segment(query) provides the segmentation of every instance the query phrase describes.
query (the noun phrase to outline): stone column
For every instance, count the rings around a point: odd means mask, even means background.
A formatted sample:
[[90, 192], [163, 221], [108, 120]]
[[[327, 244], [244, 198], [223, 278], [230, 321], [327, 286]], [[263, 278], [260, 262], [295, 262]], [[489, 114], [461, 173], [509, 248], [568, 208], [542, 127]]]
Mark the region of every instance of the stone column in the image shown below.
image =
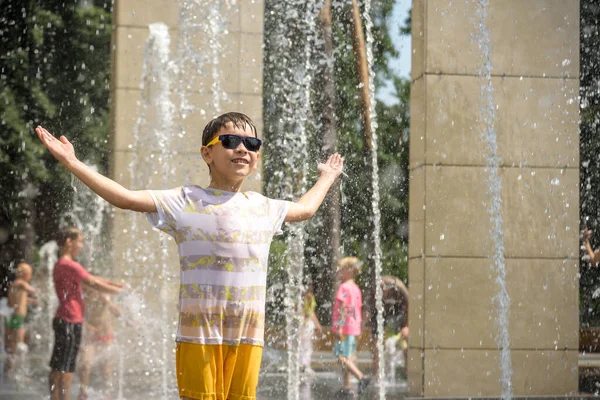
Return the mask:
[[[499, 291], [492, 256], [495, 247], [491, 233], [488, 149], [483, 139], [485, 105], [482, 101], [482, 49], [477, 41], [480, 24], [477, 1], [414, 0], [412, 15], [412, 61], [409, 236], [410, 332], [408, 359], [409, 395], [418, 397], [497, 396], [501, 394], [499, 349], [495, 339], [498, 335], [496, 295]], [[495, 125], [500, 165], [502, 231], [507, 289], [510, 300], [508, 327], [512, 368], [512, 395], [562, 395], [578, 392], [578, 304], [579, 154], [578, 112], [579, 76], [579, 0], [490, 0], [485, 25], [489, 31]]]
[[[126, 187], [137, 190], [174, 188], [186, 184], [209, 185], [209, 170], [200, 155], [202, 132], [207, 122], [215, 116], [228, 111], [239, 111], [247, 114], [255, 121], [260, 137], [262, 133], [262, 78], [263, 0], [216, 1], [150, 0], [116, 0], [113, 15], [111, 90], [111, 177]], [[168, 27], [171, 41], [170, 58], [178, 69], [185, 67], [180, 63], [181, 9], [185, 2], [191, 11], [203, 7], [219, 7], [218, 28], [223, 36], [218, 38], [221, 46], [218, 56], [220, 106], [217, 110], [211, 91], [216, 85], [210, 60], [202, 71], [187, 71], [184, 76], [173, 74], [171, 99], [175, 106], [174, 132], [166, 132], [173, 177], [166, 187], [160, 187], [150, 179], [139, 187], [131, 183], [132, 173], [127, 169], [134, 159], [146, 161], [159, 155], [137, 149], [132, 133], [140, 111], [142, 68], [144, 64], [144, 54], [150, 24], [163, 21]], [[156, 357], [167, 356], [147, 364], [142, 356], [125, 366], [129, 373], [139, 374], [138, 368], [150, 372], [150, 381], [162, 384], [153, 374], [160, 374], [162, 361], [170, 372], [175, 368], [173, 351], [176, 328], [179, 285], [179, 261], [174, 240], [163, 234], [153, 232], [144, 215], [114, 209], [110, 230], [113, 255], [113, 276], [128, 281], [143, 307], [136, 319], [161, 320], [168, 325], [165, 341], [168, 351], [160, 349], [163, 341], [152, 326], [123, 327], [125, 337], [130, 338], [132, 347], [141, 352], [158, 348]], [[183, 119], [179, 110], [178, 79], [193, 83], [186, 88], [186, 94], [195, 111]], [[207, 44], [207, 34], [202, 32], [195, 37], [192, 49], [199, 58], [212, 53]], [[261, 191], [260, 174], [254, 174], [245, 183], [245, 190]], [[195, 12], [193, 16], [201, 23], [209, 24], [211, 16], [206, 13]], [[145, 174], [152, 177], [153, 171], [134, 170], [134, 175]], [[147, 115], [148, 120], [154, 120], [157, 116]], [[158, 159], [156, 170], [161, 173]], [[166, 387], [175, 387], [171, 381]]]

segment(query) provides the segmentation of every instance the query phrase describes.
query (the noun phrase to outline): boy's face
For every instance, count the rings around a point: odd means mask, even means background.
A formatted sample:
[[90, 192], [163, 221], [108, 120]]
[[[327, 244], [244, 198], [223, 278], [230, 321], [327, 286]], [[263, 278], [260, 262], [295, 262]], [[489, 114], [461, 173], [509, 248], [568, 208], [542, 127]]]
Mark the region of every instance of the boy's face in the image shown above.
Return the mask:
[[[212, 179], [237, 180], [242, 180], [258, 168], [257, 166], [260, 155], [258, 152], [249, 151], [241, 141], [236, 149], [226, 149], [220, 142], [210, 146], [202, 146], [201, 151], [202, 157], [209, 166], [211, 170]], [[245, 137], [256, 137], [248, 124], [243, 129], [236, 127], [233, 124], [229, 123], [219, 131], [216, 136], [226, 134], [230, 134]]]

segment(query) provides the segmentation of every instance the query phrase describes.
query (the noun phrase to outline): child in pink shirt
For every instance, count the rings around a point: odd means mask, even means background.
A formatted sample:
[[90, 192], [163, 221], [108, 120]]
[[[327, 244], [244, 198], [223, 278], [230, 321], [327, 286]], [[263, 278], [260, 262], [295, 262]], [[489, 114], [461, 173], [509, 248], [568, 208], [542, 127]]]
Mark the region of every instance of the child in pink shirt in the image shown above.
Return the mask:
[[360, 269], [362, 263], [357, 257], [346, 257], [339, 261], [338, 266], [338, 278], [341, 283], [338, 288], [333, 311], [332, 332], [337, 335], [337, 341], [335, 346], [334, 353], [343, 367], [344, 375], [344, 388], [341, 390], [346, 394], [352, 394], [353, 392], [350, 386], [350, 374], [354, 375], [359, 381], [358, 388], [358, 394], [362, 393], [369, 383], [371, 379], [363, 374], [354, 363], [356, 350], [357, 338], [361, 334], [362, 312], [362, 296], [360, 288], [356, 284], [354, 280]]

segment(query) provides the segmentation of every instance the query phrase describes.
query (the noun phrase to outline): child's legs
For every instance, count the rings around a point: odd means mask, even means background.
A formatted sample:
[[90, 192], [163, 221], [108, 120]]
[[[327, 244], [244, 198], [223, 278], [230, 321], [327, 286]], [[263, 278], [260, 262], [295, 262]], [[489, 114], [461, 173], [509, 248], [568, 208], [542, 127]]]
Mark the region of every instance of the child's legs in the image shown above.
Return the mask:
[[349, 387], [350, 383], [350, 374], [354, 375], [358, 379], [363, 378], [363, 375], [354, 362], [356, 350], [356, 337], [349, 335], [339, 344], [338, 352], [339, 360], [343, 367], [344, 371], [344, 381], [345, 387]]
[[96, 362], [100, 371], [102, 378], [102, 388], [108, 388], [112, 387], [112, 379], [111, 358], [114, 358], [113, 338], [105, 340], [99, 341], [96, 342], [95, 347], [96, 352], [94, 362]]
[[102, 361], [102, 374], [104, 382], [105, 387], [110, 388], [112, 387], [112, 371], [110, 361], [108, 357], [105, 357]]
[[177, 367], [177, 377], [180, 396], [186, 399], [213, 400], [250, 400], [255, 399], [262, 352], [262, 347], [243, 344], [239, 346], [217, 345], [207, 345], [187, 343], [182, 342], [177, 345], [176, 361]]
[[176, 356], [176, 373], [179, 393], [181, 398], [186, 399], [191, 399], [212, 400], [216, 398], [221, 400], [223, 396], [217, 397], [219, 393], [223, 394], [222, 385], [222, 376], [218, 377], [218, 366], [223, 366], [222, 353], [222, 349], [220, 345], [205, 345], [181, 342], [177, 343]]
[[[69, 394], [72, 377], [72, 374], [75, 370], [77, 357], [81, 340], [82, 329], [81, 324], [77, 324], [69, 323], [63, 320], [54, 318], [53, 327], [55, 335], [55, 342], [50, 364], [52, 370], [50, 374], [50, 388], [52, 399], [69, 399]], [[54, 397], [55, 395], [60, 397]]]
[[96, 352], [94, 344], [87, 343], [81, 350], [79, 364], [80, 362], [79, 368], [80, 390], [81, 392], [85, 392], [89, 384], [89, 378], [91, 370], [92, 365], [92, 361]]
[[343, 379], [343, 387], [347, 389], [350, 389], [351, 387], [351, 381], [350, 383], [351, 374], [348, 369], [349, 368], [344, 368]]
[[9, 374], [12, 369], [14, 365], [14, 359], [16, 350], [17, 342], [18, 344], [17, 337], [17, 330], [15, 329], [6, 328], [5, 335], [5, 349], [7, 356], [4, 366], [4, 370], [5, 374]]
[[70, 390], [72, 379], [72, 373], [68, 372], [64, 372], [53, 370], [50, 372], [49, 381], [51, 397], [51, 400], [70, 400]]
[[245, 344], [238, 346], [228, 346], [227, 354], [225, 356], [225, 360], [224, 379], [226, 383], [225, 387], [227, 400], [247, 400], [256, 399], [256, 393], [262, 357], [262, 347]]
[[355, 363], [354, 361], [354, 357], [348, 358], [344, 357], [340, 357], [339, 360], [342, 365], [344, 369], [344, 373], [349, 375], [348, 376], [348, 380], [351, 373], [353, 375], [358, 379], [362, 379], [364, 375], [358, 368]]
[[305, 367], [309, 367], [310, 365], [313, 349], [312, 338], [314, 334], [315, 327], [314, 323], [310, 320], [304, 322], [302, 326], [301, 336], [300, 351], [300, 365]]
[[15, 377], [25, 382], [28, 378], [28, 362], [27, 357], [29, 348], [25, 342], [19, 342], [16, 347], [14, 357], [14, 365], [13, 365]]
[[301, 346], [300, 359], [300, 365], [307, 368], [310, 367], [312, 356], [313, 350], [313, 346], [312, 341], [308, 341]]

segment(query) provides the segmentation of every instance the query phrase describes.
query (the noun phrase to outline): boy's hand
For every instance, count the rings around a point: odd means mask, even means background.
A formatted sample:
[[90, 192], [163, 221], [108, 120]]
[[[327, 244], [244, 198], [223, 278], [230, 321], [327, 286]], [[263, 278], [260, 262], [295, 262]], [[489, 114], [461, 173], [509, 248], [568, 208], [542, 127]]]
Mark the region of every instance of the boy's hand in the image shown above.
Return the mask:
[[34, 130], [42, 142], [52, 154], [61, 164], [66, 165], [70, 162], [76, 160], [76, 158], [73, 145], [69, 142], [67, 138], [63, 136], [60, 137], [60, 140], [56, 138], [44, 128], [39, 126]]
[[343, 167], [343, 159], [338, 153], [334, 153], [336, 154], [331, 155], [328, 160], [324, 163], [319, 163], [317, 168], [320, 175], [330, 175], [334, 178], [336, 178], [342, 173]]

